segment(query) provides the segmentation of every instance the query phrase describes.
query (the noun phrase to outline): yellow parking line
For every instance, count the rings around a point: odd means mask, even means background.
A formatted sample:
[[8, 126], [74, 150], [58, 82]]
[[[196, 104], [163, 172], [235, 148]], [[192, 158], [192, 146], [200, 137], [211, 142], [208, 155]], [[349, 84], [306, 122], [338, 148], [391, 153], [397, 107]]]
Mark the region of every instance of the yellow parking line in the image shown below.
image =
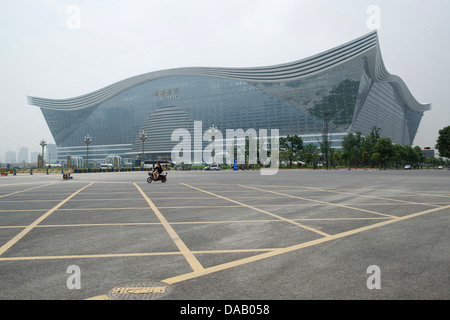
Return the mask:
[[91, 182], [90, 184], [82, 188], [75, 192], [48, 211], [37, 219], [18, 234], [10, 240], [0, 248], [0, 256], [6, 251], [10, 248], [21, 239], [41, 222], [59, 208], [67, 202], [76, 195], [85, 189], [93, 184], [95, 182]]
[[295, 225], [307, 230], [314, 232], [323, 236], [328, 236], [330, 235], [326, 233], [311, 227], [306, 226], [297, 222], [272, 213], [240, 202], [231, 199], [226, 197], [221, 196], [211, 192], [198, 188], [191, 186], [187, 184], [181, 183], [181, 184], [193, 189], [206, 193], [225, 200], [241, 205], [241, 206], [249, 208], [260, 212], [277, 218], [284, 221]]
[[[409, 204], [420, 205], [436, 206], [437, 207], [439, 205], [435, 205], [427, 203], [421, 203], [403, 200], [388, 198], [378, 196], [364, 195], [357, 194], [349, 192], [333, 191], [335, 190], [330, 189], [326, 189], [311, 187], [305, 187], [313, 190], [322, 191], [332, 193], [342, 194], [349, 195], [357, 197], [369, 198], [385, 200], [403, 203]], [[394, 195], [397, 196], [402, 196], [400, 195]]]
[[0, 203], [14, 203], [21, 202], [19, 203], [32, 202], [57, 202], [61, 200], [57, 199], [33, 199], [31, 200], [24, 199], [20, 200], [0, 200]]
[[[110, 258], [139, 257], [156, 256], [171, 256], [182, 255], [183, 253], [179, 251], [173, 252], [159, 252], [137, 253], [128, 253], [106, 254], [90, 254], [68, 255], [46, 256], [35, 256], [13, 257], [0, 257], [0, 261], [19, 261], [42, 260], [51, 260], [74, 259], [87, 259]], [[278, 248], [263, 248], [261, 249], [236, 249], [214, 250], [204, 250], [192, 251], [192, 253], [197, 254], [210, 254], [233, 253], [253, 253], [268, 252], [280, 249]], [[201, 273], [201, 270], [197, 271]]]
[[148, 210], [148, 207], [110, 207], [106, 208], [75, 208], [59, 209], [59, 211], [103, 211], [108, 210], [106, 211], [117, 210]]
[[430, 209], [416, 213], [401, 217], [398, 217], [374, 224], [351, 230], [337, 234], [302, 243], [301, 243], [284, 248], [275, 249], [271, 251], [245, 258], [207, 268], [206, 268], [201, 272], [194, 272], [180, 275], [165, 279], [161, 281], [170, 285], [180, 282], [200, 277], [206, 275], [225, 270], [238, 266], [254, 262], [268, 258], [295, 251], [312, 246], [338, 239], [346, 237], [366, 231], [394, 223], [430, 213], [441, 211], [445, 209], [450, 209], [450, 204], [448, 206]]
[[291, 195], [277, 192], [269, 190], [262, 189], [248, 186], [238, 185], [240, 187], [252, 189], [265, 192], [272, 193], [285, 196], [288, 197], [298, 199], [315, 202], [324, 204], [334, 206], [342, 207], [350, 209], [369, 213], [388, 217], [393, 218], [398, 218], [395, 216], [381, 213], [369, 210], [358, 208], [353, 207], [351, 206], [333, 203], [319, 200], [296, 196]]
[[[441, 211], [446, 209], [450, 209], [450, 205], [443, 207], [430, 209], [405, 216], [386, 220], [378, 223], [347, 231], [337, 234], [328, 236], [314, 240], [294, 245], [284, 248], [275, 248], [266, 252], [249, 257], [229, 262], [211, 267], [205, 268], [198, 272], [192, 272], [168, 278], [160, 281], [170, 285], [214, 273], [261, 260], [268, 258], [295, 251], [330, 241], [346, 237], [401, 221], [427, 214]], [[109, 299], [108, 295], [100, 295], [88, 298], [87, 300], [96, 300]], [[208, 251], [207, 253], [211, 253], [214, 251]]]
[[134, 185], [139, 191], [143, 197], [147, 202], [162, 224], [176, 245], [190, 265], [194, 272], [200, 272], [204, 270], [203, 266], [200, 263], [181, 239], [159, 210], [150, 199], [135, 182]]
[[8, 194], [2, 195], [0, 195], [0, 198], [6, 197], [12, 195], [19, 193], [26, 192], [34, 189], [41, 188], [54, 184], [59, 183], [57, 182], [52, 182], [47, 184], [34, 187], [23, 190], [16, 191]]
[[46, 209], [22, 209], [24, 210], [20, 209], [4, 209], [6, 210], [0, 209], [0, 213], [3, 212], [7, 213], [10, 212], [33, 212], [46, 211]]
[[432, 193], [428, 193], [429, 191], [430, 190], [422, 191], [415, 191], [403, 190], [399, 190], [387, 189], [386, 191], [395, 191], [399, 192], [399, 191], [410, 194], [411, 195], [427, 196], [434, 197], [450, 197], [450, 194], [446, 192], [441, 193], [437, 192], [430, 194]]
[[0, 256], [0, 261], [15, 261], [38, 260], [48, 260], [71, 259], [79, 259], [102, 258], [110, 258], [133, 257], [156, 256], [175, 255], [179, 255], [182, 253], [178, 252], [163, 252], [141, 253], [129, 253], [107, 254], [97, 254], [75, 255], [69, 255], [47, 256], [39, 256], [17, 257], [7, 257], [1, 258]]
[[[63, 228], [86, 227], [118, 226], [143, 226], [162, 225], [162, 222], [126, 222], [120, 223], [97, 223], [69, 224], [47, 225], [45, 224], [37, 225], [36, 228]], [[279, 223], [285, 221], [278, 219], [253, 219], [251, 220], [234, 220], [200, 221], [191, 221], [171, 222], [170, 225], [182, 225], [205, 224], [227, 224], [250, 223], [259, 223], [274, 222]], [[391, 219], [386, 217], [367, 217], [365, 218], [300, 218], [292, 219], [292, 221], [350, 221], [373, 220], [380, 220]], [[15, 226], [0, 226], [0, 229], [23, 229], [27, 226], [17, 225]]]

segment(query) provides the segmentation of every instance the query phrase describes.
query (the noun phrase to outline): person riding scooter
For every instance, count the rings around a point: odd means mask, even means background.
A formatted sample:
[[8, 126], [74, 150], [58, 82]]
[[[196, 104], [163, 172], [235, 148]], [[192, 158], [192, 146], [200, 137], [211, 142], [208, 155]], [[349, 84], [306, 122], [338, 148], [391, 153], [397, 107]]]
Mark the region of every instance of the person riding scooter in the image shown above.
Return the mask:
[[153, 168], [153, 173], [154, 179], [156, 182], [158, 177], [163, 171], [163, 170], [159, 162], [158, 160]]

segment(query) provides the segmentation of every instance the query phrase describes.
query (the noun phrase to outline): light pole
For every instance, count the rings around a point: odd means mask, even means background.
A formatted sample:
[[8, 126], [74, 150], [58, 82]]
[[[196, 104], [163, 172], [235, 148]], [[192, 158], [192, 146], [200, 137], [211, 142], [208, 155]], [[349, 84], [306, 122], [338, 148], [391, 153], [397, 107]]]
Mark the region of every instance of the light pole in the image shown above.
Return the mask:
[[215, 140], [215, 136], [217, 133], [218, 132], [217, 129], [214, 125], [214, 124], [209, 128], [209, 132], [211, 136], [212, 140], [212, 150], [213, 148], [212, 157], [212, 163], [214, 166], [215, 152], [214, 142]]
[[43, 139], [40, 143], [40, 144], [42, 147], [42, 168], [44, 168], [44, 148], [47, 144], [45, 140]]
[[328, 131], [328, 124], [329, 118], [330, 113], [326, 112], [325, 114], [324, 112], [325, 118], [325, 124], [324, 143], [324, 148], [326, 159], [326, 168], [328, 171], [328, 166], [329, 158], [328, 160], [329, 154], [329, 150]]
[[142, 169], [144, 166], [145, 160], [144, 143], [147, 137], [147, 136], [144, 130], [142, 130], [139, 135], [139, 137], [142, 142], [142, 159], [141, 161], [142, 165]]
[[89, 156], [88, 149], [89, 145], [92, 141], [92, 138], [88, 135], [90, 134], [86, 135], [84, 140], [87, 146], [87, 151], [86, 164], [89, 172], [89, 166], [88, 159], [89, 161], [88, 154]]

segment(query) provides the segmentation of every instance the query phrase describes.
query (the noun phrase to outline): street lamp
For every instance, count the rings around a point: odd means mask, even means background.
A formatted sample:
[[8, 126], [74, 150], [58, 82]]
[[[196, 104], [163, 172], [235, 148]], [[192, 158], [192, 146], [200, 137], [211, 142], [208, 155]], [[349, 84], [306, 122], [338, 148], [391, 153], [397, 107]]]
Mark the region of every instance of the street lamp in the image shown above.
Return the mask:
[[86, 162], [88, 170], [89, 172], [88, 154], [89, 154], [88, 151], [89, 144], [92, 142], [92, 138], [91, 138], [88, 133], [87, 137], [86, 135], [84, 140], [87, 146], [87, 155], [86, 160], [87, 158]]
[[42, 147], [42, 169], [44, 166], [44, 148], [47, 144], [45, 140], [43, 139], [40, 143], [40, 144]]
[[213, 125], [209, 128], [209, 132], [211, 136], [212, 140], [212, 150], [213, 148], [212, 155], [212, 163], [214, 166], [215, 150], [214, 144], [215, 138], [215, 136], [218, 132], [217, 128]]
[[142, 142], [142, 168], [144, 165], [145, 158], [144, 147], [144, 143], [147, 137], [147, 136], [144, 130], [143, 130], [139, 133], [139, 137]]
[[324, 148], [326, 159], [326, 167], [327, 171], [328, 169], [329, 158], [328, 160], [329, 153], [329, 148], [328, 133], [329, 129], [328, 128], [328, 124], [329, 118], [330, 113], [326, 112], [324, 113], [325, 119], [325, 123], [324, 142]]

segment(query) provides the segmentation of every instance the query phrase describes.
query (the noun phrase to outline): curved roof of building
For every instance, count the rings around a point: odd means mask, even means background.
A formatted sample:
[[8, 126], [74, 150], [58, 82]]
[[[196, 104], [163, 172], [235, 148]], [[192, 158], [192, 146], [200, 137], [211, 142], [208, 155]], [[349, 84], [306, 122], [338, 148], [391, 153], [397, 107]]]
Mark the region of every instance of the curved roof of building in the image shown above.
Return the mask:
[[367, 58], [370, 76], [374, 81], [390, 83], [397, 88], [404, 102], [412, 109], [423, 112], [431, 109], [431, 103], [422, 104], [415, 99], [402, 79], [398, 76], [392, 75], [386, 70], [381, 55], [377, 32], [375, 31], [347, 43], [308, 58], [288, 63], [264, 67], [240, 68], [227, 68], [193, 67], [169, 69], [147, 73], [123, 80], [87, 94], [72, 98], [64, 99], [51, 99], [27, 96], [28, 103], [42, 108], [57, 110], [72, 110], [90, 107], [105, 101], [125, 90], [148, 81], [169, 76], [188, 75], [213, 76], [246, 81], [273, 82], [299, 80], [337, 66], [355, 58], [364, 56]]

